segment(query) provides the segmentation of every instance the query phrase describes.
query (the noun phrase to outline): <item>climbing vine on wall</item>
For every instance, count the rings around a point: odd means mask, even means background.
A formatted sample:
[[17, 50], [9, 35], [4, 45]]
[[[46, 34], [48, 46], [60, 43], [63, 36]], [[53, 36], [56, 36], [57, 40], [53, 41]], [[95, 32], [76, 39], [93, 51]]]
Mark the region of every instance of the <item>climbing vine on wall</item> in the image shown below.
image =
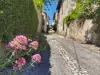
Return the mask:
[[67, 24], [69, 26], [72, 21], [76, 19], [83, 18], [93, 18], [94, 14], [94, 11], [92, 9], [92, 3], [94, 3], [90, 0], [84, 0], [83, 2], [78, 0], [76, 3], [76, 8], [72, 10], [70, 14], [63, 19], [63, 22]]

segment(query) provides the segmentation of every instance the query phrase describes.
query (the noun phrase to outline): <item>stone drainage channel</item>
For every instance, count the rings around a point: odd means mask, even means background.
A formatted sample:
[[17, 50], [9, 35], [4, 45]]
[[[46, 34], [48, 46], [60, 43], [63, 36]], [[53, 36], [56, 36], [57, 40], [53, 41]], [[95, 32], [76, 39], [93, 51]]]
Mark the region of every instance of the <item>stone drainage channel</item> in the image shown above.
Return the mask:
[[[80, 66], [80, 68], [78, 63], [74, 58], [73, 60], [73, 56], [72, 58], [63, 47], [53, 38], [54, 37], [49, 35], [46, 37], [50, 38], [48, 39], [51, 40], [51, 42], [53, 42], [56, 48], [59, 52], [60, 55], [62, 56], [66, 63], [69, 67], [71, 70], [73, 75], [90, 75], [85, 69]], [[50, 45], [50, 41], [49, 41], [49, 42]]]

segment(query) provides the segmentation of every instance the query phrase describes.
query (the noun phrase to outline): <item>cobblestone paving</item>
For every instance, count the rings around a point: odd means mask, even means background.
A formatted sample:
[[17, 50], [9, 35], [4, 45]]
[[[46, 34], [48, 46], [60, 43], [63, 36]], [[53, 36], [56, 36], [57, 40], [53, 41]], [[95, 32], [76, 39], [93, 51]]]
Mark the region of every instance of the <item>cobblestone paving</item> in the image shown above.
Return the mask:
[[67, 66], [65, 61], [59, 53], [58, 49], [55, 47], [58, 45], [54, 42], [53, 38], [52, 38], [49, 36], [47, 36], [47, 39], [51, 49], [50, 50], [51, 54], [50, 59], [51, 69], [50, 67], [51, 75], [73, 75], [71, 71], [71, 70], [68, 65]]
[[74, 47], [73, 45], [73, 41], [72, 41], [68, 39], [62, 38], [56, 35], [52, 35], [59, 44], [65, 49], [69, 56], [73, 57], [76, 61], [77, 60], [78, 57], [78, 62], [82, 68], [83, 68], [91, 75], [100, 75], [100, 54], [98, 53], [93, 52], [89, 50], [87, 50], [89, 49], [84, 47], [79, 43], [74, 41], [74, 43], [77, 54], [77, 58], [76, 57], [75, 51], [73, 47]]
[[[51, 75], [85, 75], [89, 75], [86, 70], [81, 67], [80, 71], [79, 68], [77, 61], [73, 59], [61, 45], [51, 36], [49, 35], [50, 36], [46, 36], [48, 37], [48, 41], [51, 47], [52, 48], [51, 50], [51, 54], [52, 54], [52, 50], [53, 50], [54, 53], [56, 53], [53, 57], [57, 59], [55, 60], [57, 60], [58, 57], [59, 61], [54, 62], [56, 63], [52, 65], [54, 65], [53, 70], [54, 70], [56, 71], [52, 71], [52, 69], [51, 67]], [[63, 65], [63, 68], [59, 67], [60, 66], [56, 64], [59, 63], [62, 67]], [[61, 63], [64, 61], [66, 64], [65, 65]], [[61, 57], [65, 60], [60, 60]], [[53, 56], [51, 56], [51, 60], [53, 60], [52, 57]], [[51, 61], [51, 65], [53, 62], [54, 61]], [[52, 72], [56, 72], [53, 74], [52, 74]], [[59, 54], [61, 55], [60, 57]]]

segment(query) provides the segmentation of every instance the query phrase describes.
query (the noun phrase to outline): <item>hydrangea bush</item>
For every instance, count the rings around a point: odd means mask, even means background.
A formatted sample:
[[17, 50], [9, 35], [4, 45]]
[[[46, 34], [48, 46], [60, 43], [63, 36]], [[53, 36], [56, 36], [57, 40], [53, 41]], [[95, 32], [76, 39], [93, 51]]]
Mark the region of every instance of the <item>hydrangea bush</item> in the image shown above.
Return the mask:
[[6, 63], [0, 64], [0, 68], [6, 68], [7, 65], [11, 63], [12, 64], [12, 68], [14, 71], [13, 75], [17, 73], [16, 72], [17, 70], [22, 71], [26, 70], [27, 69], [27, 66], [24, 70], [23, 66], [27, 63], [26, 57], [24, 56], [28, 56], [30, 60], [30, 65], [28, 67], [29, 68], [32, 66], [34, 66], [34, 63], [40, 64], [41, 62], [41, 55], [33, 51], [37, 51], [38, 53], [38, 48], [39, 44], [38, 41], [34, 40], [36, 41], [32, 41], [32, 40], [27, 38], [27, 37], [23, 35], [18, 35], [20, 36], [16, 36], [12, 41], [8, 43], [7, 48], [9, 53], [5, 62]]

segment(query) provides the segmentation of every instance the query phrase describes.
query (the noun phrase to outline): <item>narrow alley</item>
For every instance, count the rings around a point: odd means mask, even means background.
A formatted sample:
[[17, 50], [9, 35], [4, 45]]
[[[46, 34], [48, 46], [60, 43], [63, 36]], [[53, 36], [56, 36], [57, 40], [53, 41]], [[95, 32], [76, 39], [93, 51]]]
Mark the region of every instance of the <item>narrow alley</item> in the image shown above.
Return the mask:
[[100, 75], [100, 0], [0, 0], [0, 75]]
[[[84, 47], [80, 44], [77, 42], [69, 40], [70, 39], [66, 39], [62, 37], [60, 37], [60, 36], [56, 34], [51, 34], [53, 35], [47, 35], [47, 39], [49, 44], [51, 48], [51, 55], [50, 59], [51, 67], [51, 75], [100, 75], [100, 63], [99, 65], [100, 61], [100, 54], [98, 53], [91, 52], [91, 51]], [[74, 49], [73, 42], [74, 42], [75, 48], [75, 50]], [[75, 51], [76, 50], [76, 53]]]

